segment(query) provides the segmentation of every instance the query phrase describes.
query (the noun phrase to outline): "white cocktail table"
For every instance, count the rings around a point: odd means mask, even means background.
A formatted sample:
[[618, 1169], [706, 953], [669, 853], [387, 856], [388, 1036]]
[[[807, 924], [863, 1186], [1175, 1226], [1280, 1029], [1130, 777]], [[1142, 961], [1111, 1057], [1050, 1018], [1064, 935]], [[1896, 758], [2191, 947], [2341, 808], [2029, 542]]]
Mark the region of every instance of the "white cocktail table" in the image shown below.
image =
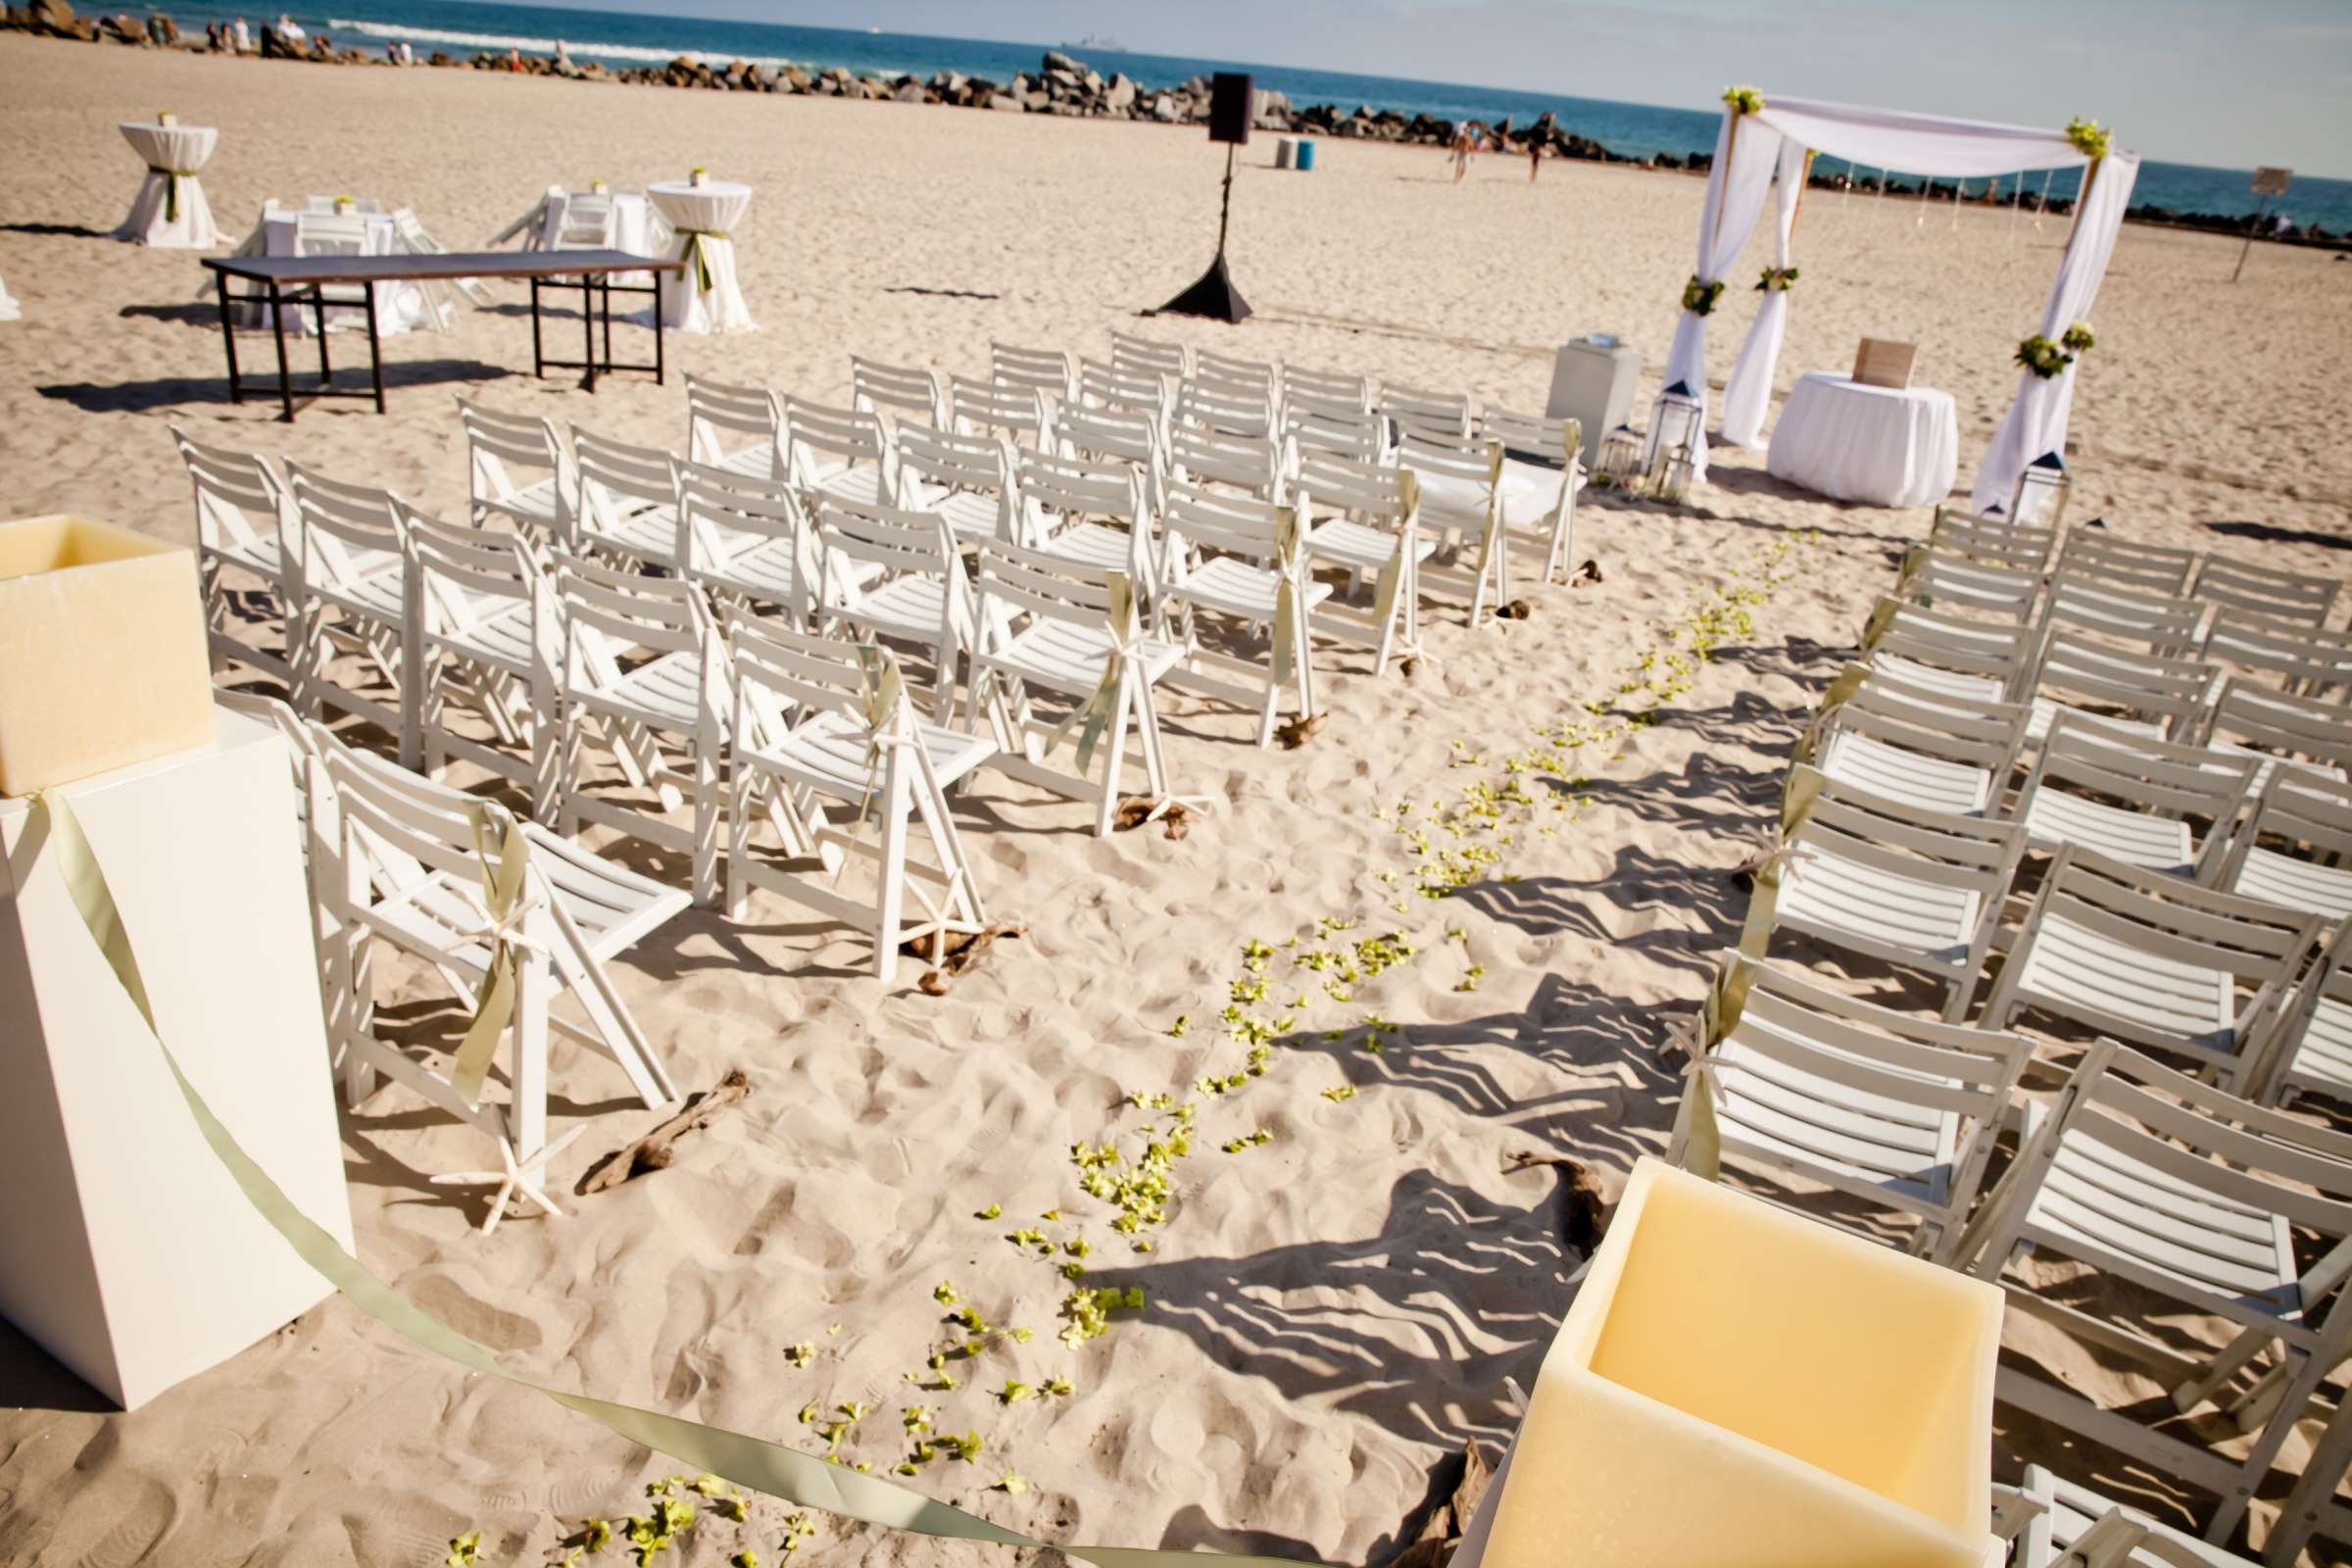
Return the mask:
[[713, 180], [698, 187], [687, 180], [649, 183], [645, 195], [672, 228], [673, 242], [668, 256], [688, 263], [677, 278], [662, 277], [660, 310], [668, 328], [693, 333], [722, 333], [755, 330], [756, 324], [738, 287], [732, 231], [749, 208], [753, 188], [738, 182]]
[[157, 247], [179, 248], [211, 248], [221, 241], [197, 173], [215, 151], [219, 131], [212, 127], [130, 122], [121, 122], [119, 128], [148, 169], [130, 213], [114, 237]]
[[1921, 507], [1944, 500], [1956, 480], [1957, 439], [1955, 406], [1949, 393], [1930, 388], [1894, 388], [1860, 385], [1841, 373], [1812, 372], [1802, 375], [1788, 393], [1771, 439], [1767, 466], [1771, 475], [1835, 499], [1887, 507]]

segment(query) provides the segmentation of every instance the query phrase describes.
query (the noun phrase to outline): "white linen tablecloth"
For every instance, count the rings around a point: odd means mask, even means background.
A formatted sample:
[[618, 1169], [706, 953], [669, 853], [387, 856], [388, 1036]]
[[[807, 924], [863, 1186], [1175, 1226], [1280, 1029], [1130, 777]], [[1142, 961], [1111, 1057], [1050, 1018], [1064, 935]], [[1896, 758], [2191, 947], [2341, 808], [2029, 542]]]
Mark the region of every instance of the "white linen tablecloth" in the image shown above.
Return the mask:
[[1773, 476], [1836, 499], [1890, 507], [1920, 507], [1942, 501], [1951, 492], [1958, 466], [1955, 406], [1949, 393], [1930, 388], [1890, 388], [1860, 385], [1841, 373], [1812, 372], [1802, 375], [1790, 389], [1771, 438], [1767, 466]]
[[148, 169], [125, 222], [114, 233], [117, 238], [157, 247], [209, 249], [221, 241], [197, 172], [215, 151], [219, 131], [213, 127], [127, 122], [118, 127]]
[[673, 230], [668, 256], [689, 263], [681, 275], [660, 277], [662, 320], [670, 329], [696, 333], [725, 333], [757, 329], [738, 286], [731, 231], [748, 210], [753, 189], [742, 183], [715, 180], [699, 187], [685, 181], [657, 182], [648, 186], [645, 195]]

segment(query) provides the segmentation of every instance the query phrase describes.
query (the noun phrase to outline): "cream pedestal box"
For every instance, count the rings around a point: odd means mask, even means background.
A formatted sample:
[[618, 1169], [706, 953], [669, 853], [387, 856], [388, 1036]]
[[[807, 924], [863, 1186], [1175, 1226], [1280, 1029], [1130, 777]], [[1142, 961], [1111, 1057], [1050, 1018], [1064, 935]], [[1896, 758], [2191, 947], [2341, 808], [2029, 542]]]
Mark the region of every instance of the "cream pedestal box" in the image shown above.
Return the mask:
[[[204, 1142], [144, 1024], [82, 925], [53, 861], [27, 842], [27, 800], [0, 798], [0, 1312], [95, 1388], [128, 1409], [232, 1355], [324, 1298], [330, 1289], [253, 1209]], [[120, 907], [162, 1030], [191, 1082], [231, 1133], [303, 1211], [349, 1248], [351, 1231], [296, 800], [282, 740], [269, 727], [216, 709], [211, 743], [58, 787], [82, 823]]]
[[1999, 1288], [1924, 1262], [1648, 1159], [1641, 1160], [1545, 1360], [1509, 1457], [1454, 1558], [1455, 1568], [1978, 1568], [1988, 1559], [1991, 1409], [2003, 1299]]

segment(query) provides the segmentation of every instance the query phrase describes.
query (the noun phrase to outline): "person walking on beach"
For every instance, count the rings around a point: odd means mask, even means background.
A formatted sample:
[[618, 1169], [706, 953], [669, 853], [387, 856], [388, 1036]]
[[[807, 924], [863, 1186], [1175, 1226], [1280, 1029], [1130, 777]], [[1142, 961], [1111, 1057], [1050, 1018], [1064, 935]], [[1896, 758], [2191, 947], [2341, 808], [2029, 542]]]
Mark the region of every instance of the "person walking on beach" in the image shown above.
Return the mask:
[[1453, 182], [1458, 184], [1465, 178], [1476, 137], [1470, 122], [1466, 119], [1455, 122], [1452, 140], [1453, 172]]
[[1544, 150], [1553, 135], [1554, 118], [1552, 112], [1544, 111], [1528, 133], [1527, 145], [1531, 163], [1530, 183], [1535, 183], [1540, 172]]

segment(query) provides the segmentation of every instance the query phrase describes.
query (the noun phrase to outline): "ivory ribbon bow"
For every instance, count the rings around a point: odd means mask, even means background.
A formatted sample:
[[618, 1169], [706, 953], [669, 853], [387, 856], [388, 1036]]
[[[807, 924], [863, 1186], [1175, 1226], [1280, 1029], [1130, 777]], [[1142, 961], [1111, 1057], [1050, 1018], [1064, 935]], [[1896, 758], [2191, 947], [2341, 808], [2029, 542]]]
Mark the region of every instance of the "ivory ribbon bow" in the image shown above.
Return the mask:
[[1049, 755], [1075, 726], [1078, 733], [1076, 760], [1081, 774], [1090, 767], [1092, 756], [1113, 714], [1132, 656], [1140, 647], [1141, 633], [1132, 585], [1128, 573], [1114, 568], [1105, 574], [1109, 603], [1107, 611], [1113, 641], [1106, 654], [1104, 673], [1095, 692], [1052, 732], [1047, 747]]
[[1780, 823], [1764, 837], [1762, 858], [1752, 866], [1752, 890], [1739, 947], [1740, 954], [1759, 961], [1766, 952], [1777, 915], [1777, 904], [1788, 869], [1816, 854], [1809, 845], [1797, 842], [1797, 836], [1809, 818], [1826, 780], [1819, 770], [1807, 764], [1791, 768]]
[[1397, 548], [1391, 560], [1383, 566], [1376, 583], [1375, 626], [1385, 629], [1395, 609], [1405, 566], [1417, 543], [1419, 487], [1418, 477], [1409, 469], [1399, 469], [1397, 475], [1402, 501], [1403, 519], [1399, 528]]
[[[491, 803], [477, 803], [467, 810], [483, 877], [483, 894], [474, 902], [483, 916], [479, 928], [461, 937], [458, 946], [487, 938], [491, 951], [476, 997], [474, 1017], [457, 1051], [451, 1084], [468, 1106], [477, 1105], [495, 1050], [512, 1017], [517, 990], [517, 952], [542, 946], [524, 934], [524, 926], [539, 900], [522, 896], [528, 858], [527, 842], [518, 819]], [[487, 842], [493, 825], [503, 820], [504, 827], [495, 864]]]
[[1296, 674], [1301, 607], [1299, 519], [1296, 506], [1283, 506], [1277, 513], [1277, 568], [1281, 580], [1277, 592], [1277, 608], [1273, 627], [1272, 681], [1277, 687], [1291, 682]]
[[24, 838], [34, 860], [51, 857], [88, 933], [146, 1023], [201, 1136], [258, 1214], [307, 1262], [376, 1322], [456, 1364], [537, 1394], [591, 1419], [628, 1441], [786, 1502], [914, 1534], [1062, 1553], [1107, 1568], [1198, 1568], [1212, 1562], [1239, 1568], [1322, 1568], [1318, 1563], [1276, 1558], [1078, 1544], [1051, 1545], [893, 1484], [753, 1436], [538, 1383], [509, 1370], [491, 1351], [429, 1315], [378, 1278], [298, 1208], [211, 1111], [160, 1036], [134, 955], [97, 859], [65, 799], [35, 792]]
[[910, 743], [899, 721], [905, 680], [895, 658], [878, 648], [861, 645], [857, 649], [860, 670], [859, 710], [868, 735], [861, 762], [863, 772], [858, 812], [849, 836], [849, 844], [833, 878], [838, 884], [862, 834], [877, 792], [876, 781], [891, 748]]
[[1712, 1181], [1720, 1177], [1721, 1135], [1714, 1102], [1722, 1071], [1712, 1053], [1737, 1027], [1752, 983], [1755, 960], [1737, 953], [1728, 955], [1701, 1008], [1682, 1020], [1675, 1040], [1688, 1054], [1685, 1094], [1689, 1097], [1685, 1121], [1682, 1168]]
[[1825, 692], [1812, 721], [1800, 736], [1792, 751], [1793, 760], [1800, 764], [1814, 763], [1829, 721], [1835, 712], [1848, 703], [1871, 678], [1873, 671], [1865, 662], [1848, 662]]

